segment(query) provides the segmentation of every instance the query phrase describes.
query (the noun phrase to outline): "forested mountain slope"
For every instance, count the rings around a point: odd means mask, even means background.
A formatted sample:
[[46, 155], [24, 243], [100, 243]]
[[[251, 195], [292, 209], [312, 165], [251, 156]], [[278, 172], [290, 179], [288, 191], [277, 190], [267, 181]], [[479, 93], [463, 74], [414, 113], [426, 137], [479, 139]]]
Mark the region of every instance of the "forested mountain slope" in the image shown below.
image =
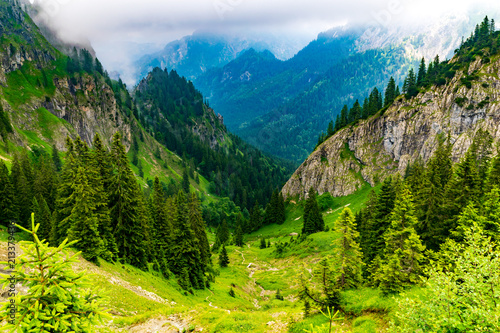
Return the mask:
[[440, 65], [442, 72], [437, 84], [432, 84], [398, 97], [391, 106], [382, 110], [366, 120], [360, 119], [337, 132], [318, 147], [298, 169], [283, 188], [285, 196], [304, 196], [311, 186], [320, 193], [329, 192], [333, 195], [338, 196], [352, 193], [366, 183], [374, 185], [395, 172], [403, 173], [408, 165], [420, 159], [427, 161], [438, 147], [438, 138], [445, 138], [449, 136], [452, 144], [452, 157], [455, 162], [459, 161], [470, 146], [475, 133], [481, 130], [489, 132], [496, 143], [500, 137], [499, 127], [500, 121], [499, 97], [500, 79], [499, 81], [500, 59], [498, 52], [498, 32], [493, 32], [486, 37], [474, 37], [481, 33], [476, 31], [475, 35], [464, 44], [453, 59]]
[[[321, 34], [291, 59], [271, 68], [264, 62], [248, 61], [247, 55], [243, 54], [223, 67], [214, 69], [203, 74], [195, 82], [211, 103], [228, 121], [228, 127], [256, 146], [275, 155], [298, 162], [306, 158], [314, 148], [316, 133], [324, 127], [323, 122], [335, 119], [344, 104], [351, 106], [358, 100], [361, 104], [363, 99], [375, 86], [381, 91], [392, 75], [397, 85], [401, 86], [405, 75], [424, 56], [428, 62], [438, 54], [442, 59], [451, 57], [455, 48], [459, 45], [462, 36], [466, 36], [473, 30], [477, 14], [457, 15], [450, 13], [436, 22], [420, 22], [417, 26], [389, 27], [359, 27], [349, 25], [332, 29]], [[265, 69], [265, 75], [260, 74]]]

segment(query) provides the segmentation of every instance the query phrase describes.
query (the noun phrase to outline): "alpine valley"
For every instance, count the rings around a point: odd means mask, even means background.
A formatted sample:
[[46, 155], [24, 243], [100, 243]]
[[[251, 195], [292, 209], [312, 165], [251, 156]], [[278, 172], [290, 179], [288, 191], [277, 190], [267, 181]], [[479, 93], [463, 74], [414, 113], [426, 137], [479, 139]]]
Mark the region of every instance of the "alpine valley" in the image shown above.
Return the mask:
[[404, 30], [388, 28], [369, 35], [367, 27], [345, 26], [324, 32], [302, 49], [299, 41], [266, 42], [255, 36], [217, 35], [199, 32], [168, 45], [162, 52], [142, 57], [133, 69], [141, 75], [134, 88], [112, 78], [89, 45], [64, 42], [46, 25], [36, 26], [36, 4], [14, 0], [0, 0], [0, 278], [2, 283], [0, 323], [2, 332], [500, 332], [500, 71], [500, 35], [491, 16], [444, 17], [437, 25]]

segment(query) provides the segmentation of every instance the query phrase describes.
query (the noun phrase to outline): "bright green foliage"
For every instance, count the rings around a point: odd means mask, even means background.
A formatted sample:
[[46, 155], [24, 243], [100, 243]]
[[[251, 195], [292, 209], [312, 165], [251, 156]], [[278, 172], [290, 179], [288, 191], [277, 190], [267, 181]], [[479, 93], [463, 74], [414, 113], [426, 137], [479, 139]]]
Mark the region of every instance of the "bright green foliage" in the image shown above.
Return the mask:
[[456, 240], [463, 241], [467, 230], [469, 230], [472, 226], [473, 222], [478, 224], [482, 228], [486, 221], [484, 217], [485, 216], [481, 216], [478, 210], [472, 202], [467, 205], [467, 206], [458, 217], [456, 229], [451, 231], [451, 237]]
[[304, 211], [304, 216], [303, 218], [304, 222], [302, 230], [302, 233], [307, 234], [311, 234], [316, 232], [323, 231], [325, 227], [324, 221], [321, 213], [319, 209], [319, 206], [316, 199], [316, 193], [312, 186], [308, 193], [308, 197], [305, 204]]
[[485, 194], [485, 201], [482, 215], [486, 218], [482, 226], [485, 234], [498, 244], [500, 244], [500, 189], [498, 185], [494, 185], [489, 193]]
[[498, 304], [498, 296], [500, 292], [500, 255], [492, 242], [486, 236], [475, 220], [471, 220], [471, 229], [465, 230], [465, 243], [457, 243], [449, 240], [444, 248], [449, 261], [444, 263], [434, 263], [429, 272], [429, 277], [425, 282], [426, 287], [419, 296], [401, 298], [394, 316], [394, 320], [391, 324], [390, 331], [395, 333], [426, 332], [500, 332], [500, 308]]
[[113, 172], [110, 184], [109, 209], [112, 220], [112, 227], [118, 249], [119, 256], [136, 267], [142, 268], [146, 268], [145, 239], [144, 230], [142, 222], [139, 218], [139, 214], [141, 195], [140, 189], [130, 168], [123, 144], [121, 142], [121, 137], [118, 132], [113, 138], [111, 157], [113, 164]]
[[489, 132], [482, 129], [479, 129], [476, 133], [473, 140], [472, 144], [470, 148], [471, 152], [475, 159], [476, 163], [476, 167], [478, 174], [480, 182], [480, 187], [484, 188], [484, 183], [487, 177], [489, 167], [490, 167], [491, 158], [493, 150], [493, 137]]
[[[35, 226], [32, 216], [32, 231], [23, 228], [23, 230], [30, 233], [35, 241], [21, 245], [22, 254], [17, 258], [13, 273], [17, 282], [29, 288], [25, 295], [18, 293], [14, 298], [18, 311], [14, 324], [4, 324], [2, 328], [14, 332], [95, 332], [95, 325], [101, 324], [106, 314], [102, 307], [102, 299], [90, 290], [91, 282], [86, 272], [76, 273], [73, 268], [73, 264], [77, 262], [79, 253], [73, 255], [69, 254], [69, 247], [75, 244], [65, 241], [57, 248], [48, 247], [47, 243], [39, 240], [37, 233], [39, 225]], [[2, 307], [2, 315], [1, 320], [9, 320], [9, 302], [5, 302]], [[0, 280], [4, 289], [9, 283], [9, 276], [4, 275]]]
[[415, 215], [412, 195], [407, 185], [404, 185], [396, 200], [394, 209], [389, 218], [391, 224], [384, 237], [386, 245], [384, 253], [385, 257], [382, 265], [376, 273], [374, 279], [379, 282], [380, 287], [384, 294], [398, 292], [410, 286], [419, 282], [419, 278], [422, 272], [422, 267], [421, 263], [424, 258], [423, 253], [426, 247], [421, 244], [420, 239], [415, 230], [418, 221]]
[[0, 223], [7, 227], [11, 220], [14, 220], [16, 216], [16, 210], [14, 204], [15, 196], [14, 192], [14, 188], [9, 177], [9, 173], [7, 168], [3, 160], [0, 160]]
[[[332, 333], [333, 325], [334, 321], [340, 321], [344, 319], [343, 317], [339, 317], [338, 314], [339, 314], [339, 310], [335, 311], [335, 312], [329, 308], [328, 307], [324, 313], [321, 309], [320, 311], [322, 315], [328, 319], [328, 324], [322, 324], [324, 325], [314, 327], [313, 323], [312, 325], [311, 323], [311, 329], [309, 330], [304, 330], [305, 333], [321, 333], [325, 332]], [[335, 333], [337, 330], [336, 328]]]
[[489, 192], [491, 189], [491, 187], [495, 185], [500, 186], [500, 154], [497, 154], [497, 156], [493, 158], [491, 162], [491, 166], [488, 172], [487, 179], [485, 182], [485, 192]]
[[218, 262], [220, 267], [225, 268], [223, 267], [227, 267], [230, 262], [228, 256], [227, 251], [224, 244], [223, 246], [222, 244], [222, 248], [220, 252]]
[[337, 259], [339, 263], [339, 267], [338, 286], [342, 289], [356, 288], [361, 284], [362, 278], [361, 274], [363, 265], [362, 256], [358, 242], [359, 234], [356, 229], [355, 217], [350, 209], [346, 206], [335, 223], [335, 230], [341, 235], [334, 242], [338, 250], [337, 255]]

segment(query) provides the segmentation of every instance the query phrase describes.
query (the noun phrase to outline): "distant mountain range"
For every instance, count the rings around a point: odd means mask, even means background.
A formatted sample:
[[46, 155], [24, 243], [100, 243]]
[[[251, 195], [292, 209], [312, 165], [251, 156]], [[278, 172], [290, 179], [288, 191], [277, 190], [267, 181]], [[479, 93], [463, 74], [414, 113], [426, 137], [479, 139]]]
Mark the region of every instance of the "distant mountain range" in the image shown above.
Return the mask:
[[291, 58], [308, 43], [304, 38], [292, 38], [284, 35], [239, 33], [225, 33], [209, 31], [198, 31], [193, 34], [167, 44], [163, 50], [152, 54], [146, 55], [135, 61], [136, 77], [139, 80], [155, 67], [173, 69], [189, 80], [193, 80], [201, 74], [213, 68], [220, 67], [235, 59], [245, 51], [251, 48], [260, 51], [269, 50], [278, 58], [284, 60]]
[[207, 71], [195, 79], [194, 83], [208, 99], [211, 106], [223, 115], [229, 128], [246, 140], [270, 153], [296, 161], [302, 161], [313, 149], [319, 133], [326, 128], [328, 122], [335, 119], [344, 104], [352, 105], [358, 98], [361, 104], [375, 86], [382, 92], [392, 75], [400, 86], [409, 69], [416, 66], [423, 56], [427, 63], [437, 55], [443, 60], [452, 56], [459, 45], [463, 36], [467, 37], [473, 30], [475, 24], [483, 14], [478, 13], [469, 15], [450, 15], [433, 24], [423, 24], [417, 27], [376, 29], [344, 26], [322, 33], [292, 58], [286, 61], [279, 61], [265, 52], [250, 51], [244, 52], [236, 59], [223, 66]]
[[357, 27], [346, 25], [321, 33], [307, 45], [302, 38], [293, 39], [289, 37], [243, 33], [228, 33], [199, 31], [170, 43], [161, 51], [140, 57], [133, 65], [137, 82], [155, 67], [173, 69], [193, 82], [206, 98], [215, 111], [223, 115], [227, 127], [247, 141], [268, 152], [300, 163], [313, 149], [319, 133], [324, 130], [328, 122], [335, 119], [344, 104], [352, 105], [358, 98], [360, 104], [375, 86], [382, 92], [392, 75], [400, 86], [409, 69], [416, 66], [423, 56], [427, 63], [439, 54], [441, 60], [451, 58], [463, 37], [468, 37], [476, 24], [485, 14], [483, 10], [464, 14], [450, 14], [436, 22], [423, 22], [416, 26], [382, 27]]

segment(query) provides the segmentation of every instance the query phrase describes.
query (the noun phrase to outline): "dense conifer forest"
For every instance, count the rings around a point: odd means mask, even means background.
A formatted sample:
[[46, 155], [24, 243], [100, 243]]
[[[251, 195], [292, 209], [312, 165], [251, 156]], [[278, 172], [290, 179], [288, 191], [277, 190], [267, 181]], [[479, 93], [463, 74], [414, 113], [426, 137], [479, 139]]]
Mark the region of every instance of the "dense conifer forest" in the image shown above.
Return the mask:
[[[1, 325], [21, 331], [62, 332], [149, 330], [170, 326], [177, 331], [250, 332], [280, 331], [317, 333], [335, 330], [345, 332], [500, 332], [500, 148], [497, 136], [481, 128], [475, 130], [459, 159], [454, 154], [453, 134], [442, 130], [433, 138], [436, 149], [426, 160], [419, 158], [371, 186], [367, 182], [348, 196], [334, 197], [309, 186], [304, 198], [284, 195], [280, 189], [294, 165], [265, 154], [230, 133], [193, 84], [173, 71], [155, 69], [131, 92], [121, 80], [113, 81], [98, 60], [87, 50], [74, 48], [67, 57], [52, 49], [44, 50], [55, 57], [44, 64], [27, 63], [11, 72], [0, 89], [0, 198], [0, 239], [5, 246], [0, 255], [16, 261], [3, 264], [2, 271], [15, 276], [17, 284], [7, 275], [0, 278], [5, 287], [22, 290], [2, 299]], [[485, 65], [498, 60], [499, 35], [494, 22], [486, 17], [460, 46], [451, 62], [436, 58], [427, 65], [423, 58], [418, 71], [410, 70], [401, 89], [391, 77], [383, 94], [375, 87], [363, 102], [343, 107], [337, 119], [318, 140], [318, 146], [343, 129], [357, 126], [363, 121], [390, 111], [396, 101], [410, 101], [421, 93], [456, 82], [467, 92], [483, 73], [468, 68], [479, 59]], [[71, 91], [87, 80], [111, 93], [115, 114], [108, 115], [118, 130], [108, 139], [95, 132], [92, 138], [67, 135], [63, 150], [49, 132], [50, 143], [38, 139], [21, 148], [22, 135], [33, 136], [14, 115], [31, 100], [49, 105], [55, 101], [55, 81], [65, 78]], [[0, 17], [11, 30], [31, 22], [16, 4], [0, 0]], [[471, 112], [490, 104], [490, 96], [479, 102], [458, 97], [453, 103]], [[17, 37], [0, 41], [13, 54], [30, 46]], [[152, 177], [146, 155], [151, 155], [162, 177]], [[6, 325], [12, 303], [18, 311], [14, 326]], [[70, 96], [76, 105], [87, 103], [83, 91]], [[41, 134], [51, 121], [40, 115]], [[107, 291], [97, 295], [94, 287]], [[319, 172], [326, 172], [322, 159]], [[465, 75], [459, 80], [456, 76], [462, 70]], [[155, 150], [145, 150], [150, 143]]]

